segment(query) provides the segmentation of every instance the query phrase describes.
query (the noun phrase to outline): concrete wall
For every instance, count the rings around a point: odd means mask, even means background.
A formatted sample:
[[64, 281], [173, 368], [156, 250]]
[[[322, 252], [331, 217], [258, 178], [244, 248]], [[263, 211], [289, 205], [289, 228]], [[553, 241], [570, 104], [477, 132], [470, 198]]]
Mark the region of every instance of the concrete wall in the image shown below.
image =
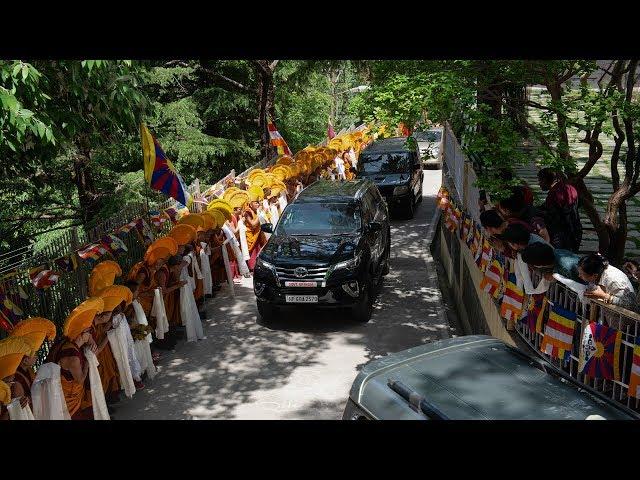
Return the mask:
[[515, 332], [512, 334], [507, 331], [500, 316], [498, 307], [493, 299], [479, 288], [483, 275], [477, 267], [469, 249], [459, 238], [457, 233], [452, 233], [442, 226], [442, 220], [438, 227], [439, 242], [437, 253], [446, 272], [447, 282], [456, 302], [456, 309], [466, 334], [486, 334], [498, 338], [511, 345], [516, 345]]

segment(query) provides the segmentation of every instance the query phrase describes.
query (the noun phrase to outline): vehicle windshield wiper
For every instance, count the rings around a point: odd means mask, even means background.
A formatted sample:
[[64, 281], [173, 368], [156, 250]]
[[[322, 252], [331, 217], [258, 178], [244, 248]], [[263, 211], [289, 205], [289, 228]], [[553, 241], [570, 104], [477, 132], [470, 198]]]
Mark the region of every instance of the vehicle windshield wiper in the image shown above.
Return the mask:
[[448, 420], [449, 418], [434, 405], [426, 400], [425, 397], [401, 382], [388, 378], [388, 386], [414, 407], [418, 408], [424, 415], [433, 420]]

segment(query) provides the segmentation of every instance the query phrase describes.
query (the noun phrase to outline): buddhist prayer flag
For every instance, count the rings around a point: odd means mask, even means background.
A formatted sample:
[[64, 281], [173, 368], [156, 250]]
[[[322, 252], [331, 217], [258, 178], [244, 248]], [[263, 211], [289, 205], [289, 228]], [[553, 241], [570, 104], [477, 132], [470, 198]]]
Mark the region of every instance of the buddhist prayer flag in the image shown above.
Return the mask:
[[182, 178], [176, 170], [173, 164], [168, 158], [157, 140], [148, 129], [145, 124], [141, 124], [141, 131], [145, 179], [152, 189], [160, 191], [166, 195], [173, 198], [180, 203], [184, 205], [188, 205], [189, 198], [186, 186]]
[[101, 245], [97, 244], [90, 244], [77, 252], [78, 256], [83, 260], [96, 261], [100, 259], [104, 255], [108, 252], [107, 248]]
[[527, 316], [522, 320], [526, 322], [530, 332], [534, 332], [541, 333], [543, 328], [545, 314], [548, 303], [548, 301], [544, 293], [530, 295]]
[[501, 317], [507, 320], [517, 320], [522, 312], [523, 310], [524, 292], [517, 286], [515, 274], [514, 272], [509, 272], [507, 281], [506, 282], [500, 310]]
[[482, 253], [482, 235], [481, 230], [478, 226], [474, 224], [473, 241], [471, 247], [471, 251], [474, 257], [477, 266], [481, 265], [480, 264], [480, 260]]
[[76, 270], [78, 266], [77, 258], [75, 254], [64, 256], [53, 261], [60, 271], [71, 272]]
[[485, 271], [491, 260], [493, 255], [493, 251], [488, 241], [485, 237], [483, 241], [482, 253], [480, 257], [480, 267], [481, 273]]
[[544, 336], [541, 345], [541, 351], [546, 354], [555, 359], [560, 359], [566, 362], [569, 360], [572, 349], [572, 344], [576, 321], [576, 313], [565, 309], [557, 305], [552, 305], [549, 314], [549, 318], [544, 331]]
[[446, 210], [447, 206], [449, 203], [449, 193], [447, 189], [443, 186], [442, 185], [437, 194], [437, 207], [441, 209], [442, 210]]
[[164, 212], [159, 212], [154, 210], [149, 212], [150, 216], [150, 220], [154, 227], [158, 228], [162, 226], [167, 220], [167, 218], [164, 214]]
[[134, 220], [123, 226], [118, 230], [118, 234], [122, 233], [126, 234], [130, 232], [132, 229], [136, 228], [136, 224], [137, 220]]
[[503, 271], [503, 267], [498, 259], [494, 259], [488, 267], [480, 284], [480, 288], [496, 299], [499, 295]]
[[[0, 318], [5, 320], [5, 324], [8, 322], [11, 328], [16, 323], [25, 315], [21, 308], [13, 302], [11, 298], [4, 292], [0, 290]], [[6, 325], [2, 328], [6, 329]]]
[[603, 378], [609, 380], [620, 381], [620, 373], [619, 362], [622, 332], [610, 327], [591, 322], [584, 330], [581, 346], [579, 369], [582, 373], [595, 378]]
[[633, 350], [633, 358], [630, 377], [629, 384], [629, 391], [628, 389], [629, 396], [636, 398], [640, 398], [640, 345], [636, 344]]
[[462, 222], [462, 227], [460, 233], [460, 239], [466, 243], [472, 223], [471, 219], [466, 213], [462, 212], [461, 216]]
[[271, 145], [275, 146], [279, 155], [287, 155], [292, 156], [292, 153], [284, 139], [278, 131], [275, 126], [275, 125], [269, 117], [267, 126], [270, 138]]
[[115, 255], [119, 255], [128, 251], [128, 249], [122, 240], [115, 235], [109, 234], [105, 235], [101, 238], [101, 244], [108, 249], [112, 253]]
[[59, 274], [49, 269], [45, 266], [41, 266], [30, 270], [29, 274], [31, 281], [35, 288], [40, 289], [45, 289], [57, 283], [59, 279]]

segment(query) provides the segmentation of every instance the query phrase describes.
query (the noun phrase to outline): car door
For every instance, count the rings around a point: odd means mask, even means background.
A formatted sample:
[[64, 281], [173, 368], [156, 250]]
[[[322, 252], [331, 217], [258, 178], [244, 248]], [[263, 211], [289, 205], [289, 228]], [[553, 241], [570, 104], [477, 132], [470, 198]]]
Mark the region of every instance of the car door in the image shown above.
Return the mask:
[[420, 195], [422, 195], [421, 188], [422, 166], [419, 154], [419, 150], [414, 151], [412, 166], [412, 188], [415, 199]]
[[382, 225], [382, 230], [379, 239], [379, 244], [378, 248], [380, 249], [381, 255], [383, 255], [387, 244], [390, 242], [389, 235], [388, 220], [388, 209], [384, 199], [377, 188], [373, 188], [371, 191], [376, 209], [374, 220]]
[[[369, 222], [377, 222], [384, 225], [381, 216], [381, 207], [384, 207], [381, 203], [375, 196], [374, 191], [375, 187], [368, 190], [364, 197], [365, 207], [369, 212], [368, 215], [370, 219]], [[382, 230], [375, 232], [369, 232], [369, 243], [372, 255], [372, 262], [377, 270], [384, 248], [384, 236], [387, 234]]]

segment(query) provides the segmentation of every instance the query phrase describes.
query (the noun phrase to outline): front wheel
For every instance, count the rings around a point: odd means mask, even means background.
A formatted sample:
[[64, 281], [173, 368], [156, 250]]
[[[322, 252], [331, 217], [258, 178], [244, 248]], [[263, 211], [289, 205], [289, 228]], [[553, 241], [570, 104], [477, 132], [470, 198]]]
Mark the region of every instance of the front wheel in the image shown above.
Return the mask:
[[260, 317], [261, 323], [266, 324], [272, 322], [275, 316], [274, 313], [274, 307], [269, 304], [264, 302], [258, 301], [257, 304], [258, 312]]
[[373, 304], [372, 300], [370, 296], [370, 287], [367, 285], [358, 304], [352, 309], [352, 314], [355, 320], [360, 323], [367, 323], [370, 319], [372, 314], [373, 308]]

